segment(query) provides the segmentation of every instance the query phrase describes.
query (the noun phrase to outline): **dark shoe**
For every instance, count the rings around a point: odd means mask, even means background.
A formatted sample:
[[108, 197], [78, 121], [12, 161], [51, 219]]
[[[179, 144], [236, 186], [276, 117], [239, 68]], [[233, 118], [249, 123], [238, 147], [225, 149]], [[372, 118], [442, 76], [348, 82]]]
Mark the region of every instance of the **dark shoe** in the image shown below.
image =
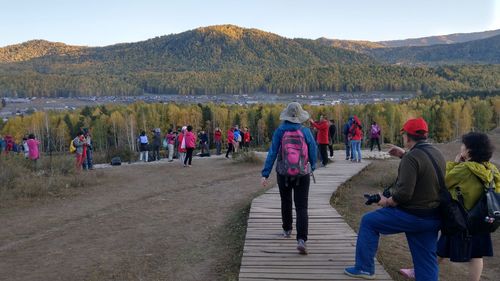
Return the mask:
[[375, 279], [375, 274], [371, 274], [368, 272], [358, 270], [354, 267], [348, 267], [344, 269], [344, 273], [347, 275], [351, 277], [358, 278], [367, 279], [371, 280]]
[[307, 255], [307, 250], [306, 243], [303, 239], [299, 239], [298, 238], [297, 249], [299, 252], [300, 253], [298, 254]]

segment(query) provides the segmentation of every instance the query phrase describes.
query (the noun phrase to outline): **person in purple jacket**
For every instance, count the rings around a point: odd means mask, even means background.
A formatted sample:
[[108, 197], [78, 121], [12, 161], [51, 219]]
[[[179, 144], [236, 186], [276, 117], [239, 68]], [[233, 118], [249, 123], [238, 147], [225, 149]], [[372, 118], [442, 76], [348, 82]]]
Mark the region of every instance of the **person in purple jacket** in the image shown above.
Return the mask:
[[381, 151], [380, 140], [379, 142], [381, 132], [380, 128], [376, 122], [374, 121], [371, 126], [370, 135], [370, 151], [373, 151], [373, 147], [376, 142], [378, 149], [379, 153]]

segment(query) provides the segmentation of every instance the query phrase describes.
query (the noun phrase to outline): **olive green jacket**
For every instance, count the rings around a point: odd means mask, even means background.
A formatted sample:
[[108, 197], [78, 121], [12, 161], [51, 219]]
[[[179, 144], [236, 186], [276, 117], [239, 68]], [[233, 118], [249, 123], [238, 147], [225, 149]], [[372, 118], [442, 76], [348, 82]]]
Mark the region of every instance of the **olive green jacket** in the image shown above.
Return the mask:
[[446, 167], [445, 183], [451, 194], [454, 199], [457, 199], [457, 194], [456, 190], [459, 186], [464, 198], [464, 207], [469, 210], [474, 206], [482, 194], [486, 184], [488, 184], [494, 177], [495, 185], [495, 191], [500, 193], [500, 174], [496, 166], [489, 162], [480, 163], [468, 161], [459, 163], [455, 162], [447, 162]]
[[392, 198], [398, 205], [398, 206], [407, 210], [417, 210], [434, 209], [438, 207], [440, 203], [439, 192], [440, 187], [437, 175], [433, 165], [429, 157], [420, 149], [415, 148], [423, 145], [436, 161], [439, 168], [444, 175], [446, 162], [440, 151], [433, 146], [425, 142], [421, 142], [416, 145], [402, 157], [398, 170], [398, 178], [395, 185], [391, 189]]

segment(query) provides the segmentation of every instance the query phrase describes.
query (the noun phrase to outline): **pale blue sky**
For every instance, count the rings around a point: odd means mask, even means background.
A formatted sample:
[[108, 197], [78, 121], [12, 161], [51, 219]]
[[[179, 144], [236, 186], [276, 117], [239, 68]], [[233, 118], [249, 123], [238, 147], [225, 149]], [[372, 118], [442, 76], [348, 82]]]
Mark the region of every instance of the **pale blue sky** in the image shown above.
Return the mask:
[[43, 39], [77, 45], [100, 46], [123, 42], [136, 42], [163, 35], [181, 32], [199, 27], [220, 24], [233, 24], [244, 27], [261, 29], [291, 38], [308, 38], [315, 39], [320, 37], [374, 41], [400, 39], [455, 33], [461, 33], [500, 29], [500, 0], [347, 0], [343, 1], [327, 0], [185, 0], [172, 1], [162, 0], [0, 0], [0, 46], [14, 44], [33, 39]]

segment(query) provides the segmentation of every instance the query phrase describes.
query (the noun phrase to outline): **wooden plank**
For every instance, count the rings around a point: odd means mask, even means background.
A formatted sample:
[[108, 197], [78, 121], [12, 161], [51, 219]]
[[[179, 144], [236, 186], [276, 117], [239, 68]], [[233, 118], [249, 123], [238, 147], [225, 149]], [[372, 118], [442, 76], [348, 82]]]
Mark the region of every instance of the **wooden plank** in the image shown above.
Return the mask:
[[[239, 280], [243, 281], [260, 280], [353, 280], [343, 273], [344, 268], [354, 264], [355, 253], [356, 233], [346, 224], [344, 220], [330, 204], [330, 199], [333, 193], [339, 186], [363, 169], [369, 162], [354, 165], [341, 161], [315, 171], [316, 183], [311, 183], [309, 194], [308, 211], [309, 218], [308, 255], [299, 255], [296, 249], [296, 242], [294, 238], [286, 239], [282, 237], [280, 197], [278, 187], [273, 187], [261, 196], [253, 200], [249, 216], [246, 237], [240, 269]], [[376, 266], [377, 280], [391, 280], [381, 265], [377, 261]], [[292, 238], [297, 234], [293, 229]], [[292, 219], [296, 220], [294, 211]]]

